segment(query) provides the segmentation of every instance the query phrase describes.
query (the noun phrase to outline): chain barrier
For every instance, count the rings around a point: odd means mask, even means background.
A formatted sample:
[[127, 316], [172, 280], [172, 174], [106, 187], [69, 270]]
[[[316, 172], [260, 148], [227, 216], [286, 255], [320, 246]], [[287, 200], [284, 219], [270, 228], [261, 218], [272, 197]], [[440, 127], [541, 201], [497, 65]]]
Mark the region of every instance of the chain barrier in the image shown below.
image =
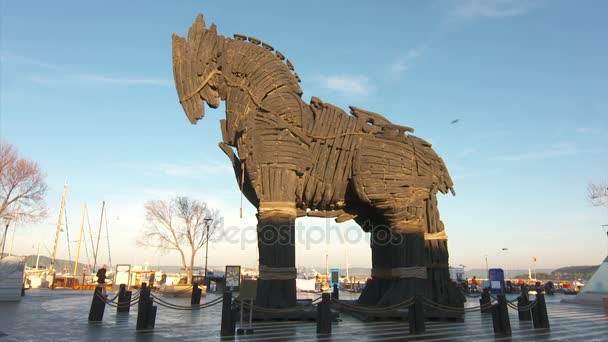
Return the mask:
[[[284, 312], [282, 313], [294, 312], [304, 308], [310, 307], [314, 307], [317, 303], [323, 297], [318, 297], [310, 302], [303, 305], [299, 305], [294, 307], [282, 308], [267, 308], [254, 305], [253, 306], [254, 311], [270, 313], [279, 313]], [[250, 304], [246, 302], [242, 302], [244, 306], [245, 308], [249, 308]], [[240, 303], [241, 301], [237, 296], [232, 298]]]
[[116, 294], [112, 299], [108, 299], [109, 302], [114, 302], [118, 297], [120, 293], [120, 292]]
[[455, 307], [449, 306], [435, 302], [430, 299], [423, 297], [424, 301], [425, 301], [427, 306], [432, 307], [436, 309], [448, 311], [461, 313], [466, 312], [474, 312], [483, 310], [488, 308], [492, 306], [495, 302], [491, 302], [474, 307], [465, 308]]
[[336, 299], [331, 298], [331, 302], [333, 303], [351, 310], [354, 311], [368, 313], [375, 313], [382, 312], [388, 310], [394, 310], [411, 306], [414, 302], [414, 298], [409, 298], [399, 303], [388, 306], [378, 307], [368, 307], [350, 304]]
[[528, 311], [535, 307], [538, 303], [538, 301], [536, 300], [531, 302], [526, 306], [520, 307], [511, 303], [507, 302], [507, 305], [514, 310], [523, 312]]
[[[108, 305], [112, 307], [125, 306], [126, 303], [115, 303], [114, 300], [119, 296], [115, 296], [112, 300], [109, 300], [102, 295], [98, 293], [96, 295], [103, 301]], [[136, 296], [132, 297], [130, 301], [128, 302], [128, 306], [133, 306], [138, 304], [139, 298], [139, 290], [136, 294]]]
[[[134, 293], [134, 295], [132, 292], [132, 296], [131, 301], [136, 300], [138, 298], [139, 298], [140, 291], [139, 290]], [[119, 297], [120, 293], [119, 291], [112, 299], [106, 299], [106, 302], [115, 302], [118, 297]]]
[[110, 301], [103, 295], [98, 292], [95, 292], [95, 295], [100, 299], [106, 304], [112, 307], [116, 307], [119, 305], [117, 304], [116, 304], [111, 301]]
[[[514, 298], [516, 299], [510, 300], [511, 301], [505, 299], [507, 303], [511, 303], [511, 304], [516, 302], [518, 301], [518, 297]], [[495, 296], [496, 295], [491, 294], [491, 298], [496, 301], [499, 299]]]
[[161, 294], [182, 294], [188, 292], [189, 292], [192, 290], [192, 286], [189, 287], [181, 290], [175, 291], [162, 291], [158, 289], [151, 289], [151, 292], [153, 292]]
[[219, 297], [207, 303], [195, 306], [183, 306], [168, 302], [161, 299], [153, 294], [149, 295], [156, 300], [156, 304], [170, 309], [179, 310], [190, 311], [204, 309], [221, 303], [223, 298]]

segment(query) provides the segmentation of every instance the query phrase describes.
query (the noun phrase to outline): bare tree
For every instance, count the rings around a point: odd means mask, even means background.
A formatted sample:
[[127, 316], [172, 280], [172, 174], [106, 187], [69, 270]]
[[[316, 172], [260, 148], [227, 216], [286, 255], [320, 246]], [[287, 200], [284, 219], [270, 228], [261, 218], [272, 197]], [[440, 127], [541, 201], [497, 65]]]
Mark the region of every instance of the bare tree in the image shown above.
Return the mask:
[[5, 225], [2, 248], [6, 239], [6, 235], [10, 222], [15, 219], [33, 221], [38, 220], [46, 216], [46, 210], [44, 199], [47, 190], [47, 186], [45, 182], [45, 176], [37, 163], [23, 158], [19, 158], [17, 149], [10, 144], [0, 141], [0, 219]]
[[187, 282], [191, 283], [196, 254], [208, 242], [222, 222], [219, 211], [208, 207], [207, 202], [195, 200], [184, 196], [177, 196], [170, 201], [162, 200], [154, 200], [144, 203], [147, 225], [142, 235], [137, 241], [139, 245], [156, 248], [164, 252], [177, 251], [180, 255], [182, 264], [187, 273]]
[[587, 188], [588, 192], [588, 196], [587, 196], [589, 200], [593, 206], [608, 206], [608, 183], [589, 183]]

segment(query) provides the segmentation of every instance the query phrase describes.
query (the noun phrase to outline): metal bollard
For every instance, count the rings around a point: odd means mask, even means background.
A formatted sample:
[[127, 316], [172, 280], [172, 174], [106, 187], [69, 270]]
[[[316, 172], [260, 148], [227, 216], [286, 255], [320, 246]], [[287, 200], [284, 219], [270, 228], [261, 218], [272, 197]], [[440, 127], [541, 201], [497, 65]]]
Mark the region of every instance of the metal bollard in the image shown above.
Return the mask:
[[221, 336], [235, 336], [236, 322], [232, 308], [232, 292], [226, 290], [223, 294], [222, 310], [221, 319]]
[[105, 309], [106, 304], [103, 298], [103, 293], [101, 287], [97, 286], [94, 291], [89, 314], [88, 321], [91, 322], [97, 322], [102, 321]]
[[531, 313], [530, 309], [525, 310], [521, 309], [530, 305], [530, 301], [529, 300], [528, 295], [529, 294], [521, 292], [523, 293], [518, 297], [518, 317], [520, 321], [530, 321], [531, 319]]
[[191, 305], [200, 305], [201, 297], [202, 293], [202, 289], [198, 287], [198, 283], [196, 282], [193, 283], [191, 298]]
[[117, 312], [129, 312], [130, 310], [130, 304], [132, 296], [132, 291], [127, 291], [126, 289], [126, 285], [124, 284], [120, 284], [120, 287], [118, 295]]
[[491, 298], [489, 290], [485, 287], [482, 292], [480, 300], [480, 304], [482, 307], [481, 312], [484, 313], [492, 312], [492, 309], [489, 304], [491, 303]]
[[331, 295], [331, 299], [339, 300], [339, 290], [337, 284], [333, 284], [333, 289]]
[[422, 296], [415, 296], [413, 304], [409, 306], [408, 310], [408, 314], [409, 328], [410, 334], [421, 334], [425, 332], [425, 324], [424, 309], [422, 300]]
[[498, 304], [492, 306], [492, 316], [494, 332], [495, 334], [505, 336], [511, 336], [512, 334], [508, 312], [507, 303], [506, 298], [504, 294], [497, 295], [498, 300]]
[[535, 329], [537, 328], [548, 329], [550, 328], [544, 294], [540, 293], [537, 293], [536, 298], [537, 303], [532, 309], [532, 315], [533, 325]]
[[153, 300], [150, 295], [150, 288], [146, 286], [146, 283], [142, 283], [138, 305], [138, 313], [136, 326], [136, 330], [146, 330], [153, 329], [155, 325], [155, 320], [157, 311], [157, 307], [153, 305]]
[[332, 327], [331, 325], [332, 321], [330, 303], [330, 293], [323, 293], [321, 303], [318, 304], [317, 309], [317, 334], [326, 335], [331, 335]]

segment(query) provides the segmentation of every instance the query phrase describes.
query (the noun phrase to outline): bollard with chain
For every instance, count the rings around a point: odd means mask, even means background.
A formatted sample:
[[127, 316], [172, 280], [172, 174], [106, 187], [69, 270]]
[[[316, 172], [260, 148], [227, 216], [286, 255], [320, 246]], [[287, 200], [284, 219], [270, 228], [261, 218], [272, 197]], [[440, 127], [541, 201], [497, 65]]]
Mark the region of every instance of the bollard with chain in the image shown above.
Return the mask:
[[221, 336], [235, 336], [236, 322], [232, 308], [232, 292], [226, 290], [223, 294], [222, 308], [221, 321]]
[[331, 295], [331, 299], [338, 300], [339, 300], [339, 290], [337, 284], [333, 284], [333, 287]]
[[521, 295], [517, 298], [518, 302], [517, 301], [518, 309], [518, 317], [520, 321], [530, 321], [531, 319], [531, 310], [529, 309], [525, 310], [527, 309], [524, 308], [529, 307], [530, 303], [529, 297], [527, 291], [527, 287], [524, 286], [526, 285], [522, 285], [522, 288]]
[[512, 334], [509, 317], [506, 298], [504, 294], [497, 295], [498, 303], [492, 307], [492, 314], [494, 333], [498, 335], [507, 336], [511, 336]]
[[138, 305], [138, 314], [137, 319], [136, 330], [147, 330], [154, 329], [157, 310], [157, 307], [152, 304], [154, 304], [153, 300], [150, 295], [151, 290], [146, 283], [142, 283]]
[[192, 305], [200, 305], [200, 302], [202, 293], [202, 289], [198, 287], [198, 283], [196, 282], [194, 282], [192, 287], [191, 302]]
[[487, 313], [492, 311], [490, 304], [491, 302], [491, 296], [488, 288], [484, 288], [481, 295], [480, 301], [481, 311], [483, 313]]
[[317, 309], [317, 334], [326, 335], [331, 335], [332, 326], [331, 325], [332, 321], [330, 303], [330, 293], [323, 293], [321, 303], [318, 304]]
[[544, 294], [537, 292], [536, 299], [537, 304], [532, 308], [532, 316], [533, 324], [534, 328], [538, 328], [549, 329], [550, 327], [549, 323]]
[[120, 284], [120, 287], [118, 295], [117, 312], [129, 312], [130, 310], [130, 303], [132, 295], [132, 291], [127, 291], [126, 289], [126, 285], [124, 284]]
[[98, 322], [102, 321], [105, 309], [106, 304], [103, 298], [102, 287], [97, 286], [94, 291], [89, 314], [88, 321], [91, 322]]
[[425, 324], [424, 309], [421, 296], [415, 296], [413, 304], [409, 306], [408, 310], [408, 314], [409, 328], [410, 334], [421, 334], [425, 332]]

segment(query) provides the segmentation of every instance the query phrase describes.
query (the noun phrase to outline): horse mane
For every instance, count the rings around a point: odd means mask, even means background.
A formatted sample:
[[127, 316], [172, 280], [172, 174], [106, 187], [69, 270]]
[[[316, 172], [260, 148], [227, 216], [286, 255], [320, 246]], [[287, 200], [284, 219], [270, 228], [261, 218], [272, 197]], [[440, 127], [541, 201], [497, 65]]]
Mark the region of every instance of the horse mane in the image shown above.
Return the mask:
[[302, 82], [299, 76], [295, 71], [295, 68], [291, 61], [284, 56], [279, 50], [275, 50], [273, 46], [265, 42], [253, 37], [240, 34], [234, 34], [233, 36], [235, 40], [237, 40], [251, 43], [257, 46], [261, 46], [270, 52], [275, 52], [274, 55], [281, 61], [285, 63], [288, 68], [292, 73], [298, 82]]

